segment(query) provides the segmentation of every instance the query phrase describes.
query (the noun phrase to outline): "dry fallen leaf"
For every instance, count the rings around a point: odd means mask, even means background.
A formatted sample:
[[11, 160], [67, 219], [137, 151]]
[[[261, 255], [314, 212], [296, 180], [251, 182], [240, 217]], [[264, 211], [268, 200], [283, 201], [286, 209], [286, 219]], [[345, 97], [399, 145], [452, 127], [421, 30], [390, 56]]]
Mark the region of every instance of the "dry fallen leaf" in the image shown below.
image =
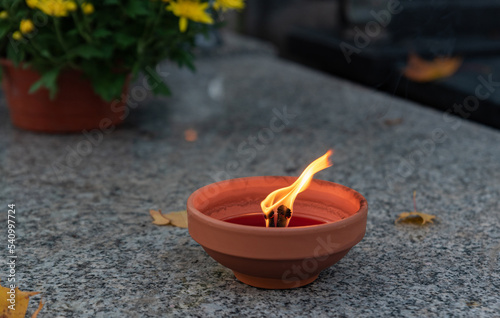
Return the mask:
[[433, 219], [437, 218], [433, 215], [428, 214], [419, 212], [402, 212], [398, 217], [395, 222], [414, 223], [421, 225], [423, 225], [427, 223], [433, 223]]
[[42, 301], [43, 300], [41, 300], [40, 299], [39, 306], [35, 312], [33, 314], [31, 318], [36, 318], [42, 309], [44, 305]]
[[395, 221], [395, 223], [401, 222], [408, 223], [412, 223], [416, 224], [423, 225], [427, 223], [433, 223], [433, 220], [437, 217], [435, 216], [430, 214], [419, 212], [417, 211], [416, 204], [416, 191], [414, 191], [413, 195], [414, 211], [412, 212], [405, 212], [401, 213]]
[[463, 58], [459, 57], [438, 57], [431, 61], [426, 60], [411, 52], [408, 59], [408, 63], [403, 71], [404, 76], [413, 81], [418, 82], [430, 82], [435, 80], [452, 76], [456, 72], [463, 62]]
[[403, 118], [395, 118], [393, 119], [388, 119], [384, 120], [384, 124], [387, 126], [394, 126], [399, 125], [403, 123]]
[[161, 214], [161, 210], [150, 210], [150, 214], [153, 219], [153, 222], [151, 223], [158, 225], [167, 225], [171, 223], [169, 219], [167, 219]]
[[187, 215], [187, 211], [185, 210], [181, 210], [183, 211], [171, 212], [163, 215], [163, 216], [171, 221], [171, 224], [177, 227], [186, 228], [188, 227]]
[[193, 142], [197, 140], [198, 139], [198, 135], [196, 130], [192, 129], [188, 129], [184, 131], [185, 140], [189, 142]]
[[[39, 294], [39, 292], [24, 292], [19, 290], [19, 288], [11, 289], [0, 285], [0, 318], [24, 318], [28, 309], [29, 299], [32, 296]], [[41, 308], [39, 306], [39, 310], [37, 310], [31, 318], [35, 318]], [[14, 292], [15, 297], [11, 298], [11, 292]]]
[[167, 213], [162, 215], [161, 210], [155, 211], [157, 210], [150, 210], [150, 215], [154, 218], [153, 224], [160, 225], [170, 225], [183, 228], [187, 228], [187, 212], [186, 210]]
[[481, 303], [474, 301], [468, 301], [467, 303], [466, 301], [466, 305], [469, 307], [473, 307], [472, 308], [481, 306]]

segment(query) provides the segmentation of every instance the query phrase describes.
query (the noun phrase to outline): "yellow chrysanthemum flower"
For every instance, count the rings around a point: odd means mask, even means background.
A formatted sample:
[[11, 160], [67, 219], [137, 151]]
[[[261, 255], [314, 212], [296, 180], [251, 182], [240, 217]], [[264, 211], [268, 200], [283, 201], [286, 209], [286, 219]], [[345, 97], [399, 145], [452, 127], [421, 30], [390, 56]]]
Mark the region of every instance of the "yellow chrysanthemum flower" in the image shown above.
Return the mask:
[[19, 40], [23, 38], [22, 33], [20, 31], [16, 31], [12, 34], [12, 38], [15, 40]]
[[223, 9], [221, 10], [226, 11], [229, 9], [234, 9], [239, 10], [244, 9], [245, 5], [243, 0], [216, 0], [214, 4], [214, 8], [217, 10]]
[[198, 0], [178, 0], [176, 1], [171, 1], [169, 5], [165, 9], [174, 13], [173, 14], [179, 17], [179, 28], [181, 32], [186, 32], [188, 24], [188, 20], [201, 23], [209, 24], [213, 24], [213, 19], [206, 11], [210, 3], [202, 3]]
[[26, 5], [27, 3], [28, 7], [32, 8], [36, 8], [37, 4], [38, 4], [38, 0], [26, 0]]
[[63, 17], [67, 16], [70, 11], [76, 10], [77, 6], [74, 0], [26, 0], [28, 6], [37, 8], [46, 14], [55, 17]]
[[71, 12], [71, 11], [75, 11], [76, 10], [78, 6], [77, 6], [76, 2], [72, 1], [67, 1], [65, 4], [67, 10]]
[[87, 15], [92, 14], [94, 11], [94, 7], [92, 3], [90, 3], [84, 2], [81, 6], [82, 12]]
[[22, 19], [20, 23], [20, 30], [22, 34], [26, 34], [32, 32], [35, 28], [35, 27], [32, 21], [28, 19]]
[[0, 12], [0, 19], [5, 19], [9, 17], [7, 16], [9, 16], [7, 11], [4, 10]]

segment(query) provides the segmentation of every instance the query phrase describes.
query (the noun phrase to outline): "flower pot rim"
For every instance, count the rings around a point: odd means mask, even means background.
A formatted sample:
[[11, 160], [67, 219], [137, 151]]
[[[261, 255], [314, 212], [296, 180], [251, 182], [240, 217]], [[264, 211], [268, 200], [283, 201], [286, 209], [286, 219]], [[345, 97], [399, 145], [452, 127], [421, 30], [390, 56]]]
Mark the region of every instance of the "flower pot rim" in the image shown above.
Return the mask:
[[[5, 57], [0, 57], [0, 65], [17, 68], [28, 69], [37, 70], [35, 69], [34, 69], [28, 64], [23, 61], [20, 62], [19, 65], [15, 65], [13, 61]], [[113, 69], [113, 72], [118, 73], [128, 74], [129, 77], [131, 77], [131, 69], [126, 68], [122, 67], [117, 67]], [[84, 69], [79, 69], [68, 67], [70, 68], [67, 67], [63, 69], [62, 68], [62, 72], [70, 71], [81, 72], [79, 73], [84, 73]], [[26, 65], [26, 67], [23, 66]]]
[[333, 230], [337, 228], [341, 228], [360, 221], [367, 216], [368, 206], [367, 200], [358, 192], [346, 186], [333, 182], [317, 179], [312, 179], [312, 183], [327, 186], [333, 186], [340, 189], [346, 193], [353, 195], [360, 204], [359, 209], [353, 214], [341, 220], [329, 222], [321, 224], [297, 227], [277, 228], [272, 228], [271, 232], [269, 228], [236, 224], [217, 219], [207, 215], [198, 210], [195, 206], [194, 199], [204, 191], [212, 187], [219, 186], [223, 186], [229, 183], [236, 182], [246, 182], [250, 183], [264, 178], [279, 179], [284, 179], [291, 184], [299, 177], [285, 176], [254, 176], [250, 177], [236, 178], [217, 182], [209, 184], [200, 188], [191, 194], [187, 201], [187, 210], [192, 216], [202, 220], [206, 224], [224, 231], [235, 231], [240, 233], [244, 233], [256, 235], [264, 235], [268, 237], [273, 237], [294, 236], [300, 234], [313, 234], [325, 230]]

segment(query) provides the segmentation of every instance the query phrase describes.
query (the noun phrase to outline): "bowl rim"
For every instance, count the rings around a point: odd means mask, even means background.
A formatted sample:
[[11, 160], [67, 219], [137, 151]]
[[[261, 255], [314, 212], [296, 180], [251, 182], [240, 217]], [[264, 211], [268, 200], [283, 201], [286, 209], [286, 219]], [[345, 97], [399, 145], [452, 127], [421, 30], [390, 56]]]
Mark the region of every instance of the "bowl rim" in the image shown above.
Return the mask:
[[248, 177], [229, 179], [209, 184], [202, 187], [197, 190], [190, 195], [187, 201], [187, 213], [199, 219], [215, 228], [226, 231], [237, 231], [237, 232], [257, 235], [261, 234], [269, 237], [278, 236], [283, 237], [283, 236], [303, 234], [314, 234], [324, 230], [330, 230], [336, 228], [348, 226], [354, 223], [358, 222], [367, 217], [368, 205], [367, 201], [360, 193], [353, 189], [338, 183], [328, 181], [319, 179], [312, 179], [312, 183], [322, 184], [339, 188], [343, 191], [351, 194], [359, 201], [360, 205], [359, 209], [353, 214], [341, 220], [337, 221], [314, 225], [297, 227], [283, 228], [275, 228], [271, 231], [265, 227], [257, 227], [232, 223], [211, 217], [203, 213], [194, 207], [194, 199], [204, 191], [210, 187], [219, 186], [237, 181], [245, 181], [252, 182], [252, 180], [260, 180], [263, 178], [287, 179], [287, 182], [293, 183], [298, 177], [290, 176], [253, 176]]

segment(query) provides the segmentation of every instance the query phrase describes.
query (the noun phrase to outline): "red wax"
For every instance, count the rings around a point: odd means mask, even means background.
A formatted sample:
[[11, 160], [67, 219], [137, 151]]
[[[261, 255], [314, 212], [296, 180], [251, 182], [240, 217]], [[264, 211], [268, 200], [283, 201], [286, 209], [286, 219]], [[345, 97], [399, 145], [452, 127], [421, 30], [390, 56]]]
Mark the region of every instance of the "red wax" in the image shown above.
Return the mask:
[[[231, 223], [252, 226], [265, 227], [265, 221], [263, 213], [249, 214], [241, 215], [224, 219], [224, 221]], [[293, 215], [291, 219], [288, 227], [299, 227], [304, 226], [317, 225], [326, 223], [326, 222], [312, 218], [304, 216], [298, 215]]]

